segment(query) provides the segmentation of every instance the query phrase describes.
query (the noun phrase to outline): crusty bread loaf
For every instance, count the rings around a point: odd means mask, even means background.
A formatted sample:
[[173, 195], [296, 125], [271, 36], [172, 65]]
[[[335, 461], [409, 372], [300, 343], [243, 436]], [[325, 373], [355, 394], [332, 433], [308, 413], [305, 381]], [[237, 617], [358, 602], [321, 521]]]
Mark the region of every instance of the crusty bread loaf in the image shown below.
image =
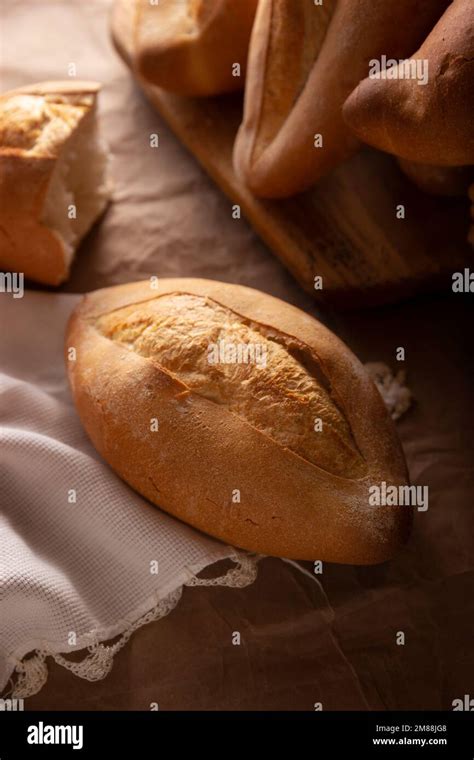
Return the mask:
[[[132, 63], [140, 76], [150, 83], [181, 95], [194, 96], [209, 96], [240, 89], [244, 86], [249, 40], [258, 0], [162, 0], [152, 5], [149, 0], [117, 0], [112, 21], [112, 34], [119, 52], [130, 63], [127, 25], [133, 25], [133, 48]], [[236, 76], [233, 70], [234, 64], [240, 64], [240, 75]]]
[[45, 284], [57, 285], [67, 278], [75, 248], [108, 203], [110, 188], [106, 178], [107, 152], [98, 135], [96, 116], [96, 100], [100, 85], [93, 82], [64, 81], [40, 83], [8, 92], [0, 96], [0, 267], [18, 272]]
[[421, 46], [410, 58], [416, 61], [428, 62], [428, 82], [420, 86], [415, 78], [398, 78], [400, 66], [391, 73], [394, 78], [366, 78], [356, 88], [344, 104], [344, 117], [357, 137], [371, 145], [410, 161], [441, 166], [461, 166], [474, 163], [474, 3], [470, 0], [454, 0]]
[[382, 0], [337, 0], [327, 0], [320, 6], [309, 0], [263, 0], [259, 5], [251, 37], [243, 119], [234, 148], [234, 166], [239, 177], [256, 195], [264, 197], [285, 197], [306, 189], [353, 152], [359, 144], [342, 119], [342, 105], [351, 91], [368, 73], [369, 61], [384, 54], [399, 58], [409, 54], [419, 45], [447, 5], [448, 0], [398, 0], [397, 4]]
[[406, 466], [393, 424], [378, 392], [360, 363], [332, 333], [303, 312], [270, 296], [245, 287], [194, 279], [163, 279], [155, 289], [149, 281], [100, 290], [85, 297], [71, 318], [66, 337], [67, 366], [75, 402], [84, 426], [101, 455], [124, 480], [152, 502], [195, 527], [232, 544], [266, 554], [362, 564], [379, 562], [391, 557], [407, 535], [411, 519], [409, 507], [370, 507], [368, 486], [383, 481], [393, 484], [407, 483]]

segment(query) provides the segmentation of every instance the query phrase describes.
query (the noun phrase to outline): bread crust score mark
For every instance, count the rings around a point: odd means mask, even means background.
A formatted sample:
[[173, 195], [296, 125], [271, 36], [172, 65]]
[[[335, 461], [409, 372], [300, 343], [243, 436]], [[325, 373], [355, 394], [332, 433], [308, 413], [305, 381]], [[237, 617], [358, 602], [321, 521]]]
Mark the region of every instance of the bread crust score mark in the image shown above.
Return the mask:
[[[161, 371], [169, 373], [187, 386], [188, 390], [223, 406], [280, 444], [312, 463], [342, 477], [360, 477], [366, 474], [366, 466], [357, 448], [347, 421], [331, 394], [330, 381], [324, 376], [324, 386], [320, 383], [323, 369], [319, 366], [318, 379], [295, 356], [301, 357], [306, 364], [319, 365], [318, 360], [308, 347], [278, 332], [252, 322], [214, 300], [180, 292], [161, 296], [143, 304], [129, 306], [104, 316], [95, 322], [95, 327], [104, 335], [158, 364]], [[250, 348], [258, 360], [209, 363], [209, 347], [222, 347], [221, 354], [227, 346], [247, 346], [244, 358], [252, 358]], [[315, 434], [314, 423], [317, 418], [323, 423], [321, 433]]]
[[[383, 561], [392, 555], [407, 537], [411, 520], [410, 507], [369, 507], [368, 487], [382, 480], [394, 484], [407, 484], [406, 466], [394, 428], [378, 392], [359, 362], [335, 336], [312, 318], [285, 303], [248, 288], [203, 280], [161, 280], [158, 291], [151, 291], [149, 282], [111, 288], [86, 296], [71, 318], [65, 347], [75, 346], [78, 359], [66, 363], [79, 416], [97, 449], [119, 475], [146, 498], [182, 520], [233, 545], [276, 556], [365, 564]], [[253, 381], [247, 367], [215, 368], [220, 381], [208, 381], [201, 351], [207, 340], [222, 334], [263, 339], [270, 343], [279, 362], [285, 355], [282, 387], [270, 380], [265, 401], [265, 381]], [[295, 403], [291, 381], [300, 389], [314, 394], [307, 407], [313, 416], [312, 401], [328, 424], [325, 452], [300, 433], [304, 411], [293, 429]], [[189, 314], [179, 327], [176, 316], [185, 303], [196, 332], [183, 352]], [[301, 350], [306, 358], [315, 359], [321, 372], [301, 363]], [[159, 418], [159, 431], [150, 432], [150, 419]], [[216, 318], [207, 335], [208, 308]], [[231, 496], [238, 488], [241, 501], [234, 503]], [[246, 379], [250, 383], [248, 395], [241, 388]], [[272, 403], [282, 406], [272, 415]], [[337, 473], [323, 469], [328, 462]], [[238, 393], [232, 393], [238, 377]], [[237, 403], [238, 414], [230, 408]]]

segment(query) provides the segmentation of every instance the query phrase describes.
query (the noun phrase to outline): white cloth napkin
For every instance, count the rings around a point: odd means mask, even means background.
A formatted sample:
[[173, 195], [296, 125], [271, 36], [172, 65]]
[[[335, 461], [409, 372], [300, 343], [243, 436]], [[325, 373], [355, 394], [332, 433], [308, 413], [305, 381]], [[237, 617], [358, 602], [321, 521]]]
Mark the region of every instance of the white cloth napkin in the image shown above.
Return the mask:
[[[0, 295], [0, 688], [4, 688], [15, 667], [21, 676], [14, 695], [25, 696], [39, 690], [47, 677], [45, 659], [48, 654], [77, 674], [90, 679], [101, 678], [109, 671], [116, 648], [99, 644], [122, 633], [120, 647], [139, 625], [168, 613], [179, 599], [183, 584], [196, 585], [195, 574], [217, 560], [228, 557], [246, 563], [245, 555], [237, 556], [234, 549], [208, 538], [152, 506], [126, 486], [97, 455], [81, 426], [68, 390], [63, 361], [63, 338], [66, 321], [77, 300], [77, 296], [29, 292], [20, 300], [5, 292]], [[60, 655], [90, 646], [87, 662], [72, 665]], [[254, 579], [247, 565], [247, 573], [235, 572], [226, 585], [244, 585]], [[36, 655], [20, 663], [27, 653], [35, 651]]]

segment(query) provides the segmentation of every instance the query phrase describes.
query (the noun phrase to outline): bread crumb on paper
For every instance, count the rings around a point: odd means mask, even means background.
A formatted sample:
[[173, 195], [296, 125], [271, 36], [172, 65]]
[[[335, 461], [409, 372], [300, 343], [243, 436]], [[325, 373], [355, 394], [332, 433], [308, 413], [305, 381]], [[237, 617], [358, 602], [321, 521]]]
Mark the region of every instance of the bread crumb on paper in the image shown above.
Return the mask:
[[405, 384], [406, 376], [405, 370], [400, 370], [394, 375], [388, 366], [382, 362], [370, 362], [365, 364], [366, 368], [379, 391], [390, 414], [393, 420], [397, 420], [409, 409], [412, 404], [413, 398], [411, 391]]

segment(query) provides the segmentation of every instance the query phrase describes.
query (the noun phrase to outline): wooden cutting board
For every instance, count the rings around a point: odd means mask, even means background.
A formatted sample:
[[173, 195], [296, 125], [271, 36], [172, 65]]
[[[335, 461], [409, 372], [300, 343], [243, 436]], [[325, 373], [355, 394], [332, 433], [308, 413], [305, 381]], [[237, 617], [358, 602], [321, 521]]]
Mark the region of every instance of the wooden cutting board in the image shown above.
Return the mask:
[[[439, 289], [450, 290], [452, 272], [464, 269], [472, 260], [472, 250], [466, 241], [469, 224], [469, 204], [467, 199], [436, 198], [420, 191], [402, 174], [393, 158], [368, 148], [361, 151], [306, 193], [284, 200], [263, 200], [255, 198], [236, 178], [232, 165], [233, 144], [242, 115], [242, 95], [200, 99], [175, 96], [138, 79], [138, 83], [149, 100], [184, 144], [242, 213], [273, 252], [292, 273], [305, 290], [339, 308], [372, 306], [409, 296], [418, 292]], [[113, 19], [113, 39], [120, 53], [130, 65], [131, 54], [129, 2], [118, 2]], [[401, 203], [405, 208], [405, 219], [397, 219], [397, 208]], [[315, 277], [322, 277], [322, 290], [314, 288]]]

